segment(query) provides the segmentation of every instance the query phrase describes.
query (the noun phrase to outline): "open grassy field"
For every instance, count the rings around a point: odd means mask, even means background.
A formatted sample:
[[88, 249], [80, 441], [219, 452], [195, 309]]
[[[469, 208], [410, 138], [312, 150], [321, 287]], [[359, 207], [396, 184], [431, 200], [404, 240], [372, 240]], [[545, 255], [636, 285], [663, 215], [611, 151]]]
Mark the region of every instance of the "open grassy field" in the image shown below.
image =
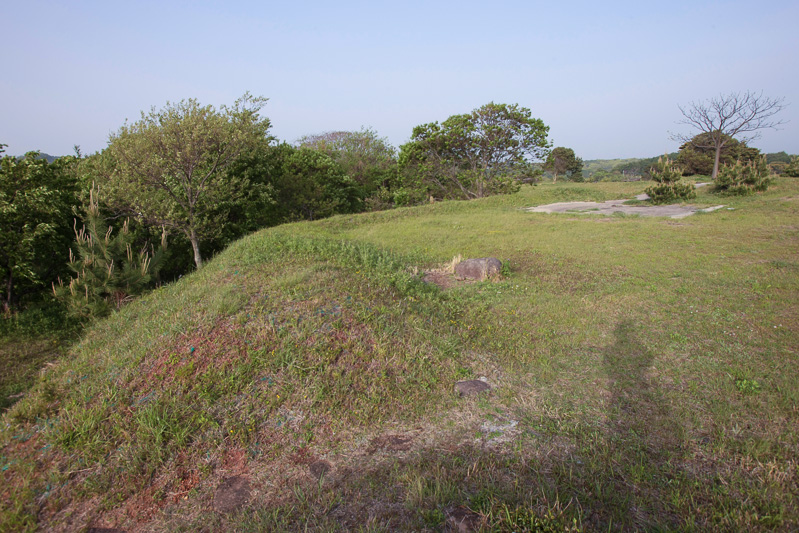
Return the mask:
[[[443, 530], [462, 520], [486, 531], [797, 530], [799, 519], [799, 180], [781, 179], [765, 194], [723, 199], [700, 188], [695, 205], [727, 204], [727, 209], [680, 219], [528, 213], [520, 208], [561, 201], [632, 198], [646, 183], [548, 184], [523, 188], [519, 194], [469, 202], [453, 202], [281, 226], [241, 239], [199, 271], [140, 300], [95, 326], [4, 415], [0, 438], [0, 530], [75, 530], [112, 526], [126, 531]], [[507, 264], [502, 280], [459, 284], [445, 290], [421, 282], [421, 273], [462, 257], [496, 256]], [[493, 387], [489, 393], [461, 398], [452, 391], [455, 381], [480, 377]]]

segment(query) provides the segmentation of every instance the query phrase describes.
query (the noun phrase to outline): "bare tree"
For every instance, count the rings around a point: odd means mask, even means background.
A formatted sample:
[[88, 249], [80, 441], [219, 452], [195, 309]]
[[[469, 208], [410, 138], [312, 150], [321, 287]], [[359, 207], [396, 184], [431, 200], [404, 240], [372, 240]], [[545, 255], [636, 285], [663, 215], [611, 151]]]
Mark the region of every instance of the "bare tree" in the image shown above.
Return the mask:
[[[719, 169], [719, 162], [722, 149], [732, 138], [737, 137], [740, 142], [746, 143], [760, 137], [759, 130], [771, 128], [775, 129], [785, 122], [781, 120], [776, 120], [772, 118], [785, 107], [784, 98], [773, 99], [748, 91], [744, 93], [732, 93], [718, 96], [707, 101], [693, 102], [688, 106], [679, 108], [684, 118], [679, 123], [688, 125], [707, 135], [708, 144], [696, 147], [715, 149], [715, 155], [712, 179], [716, 179]], [[682, 143], [691, 143], [696, 137], [687, 134], [672, 134], [672, 139]]]

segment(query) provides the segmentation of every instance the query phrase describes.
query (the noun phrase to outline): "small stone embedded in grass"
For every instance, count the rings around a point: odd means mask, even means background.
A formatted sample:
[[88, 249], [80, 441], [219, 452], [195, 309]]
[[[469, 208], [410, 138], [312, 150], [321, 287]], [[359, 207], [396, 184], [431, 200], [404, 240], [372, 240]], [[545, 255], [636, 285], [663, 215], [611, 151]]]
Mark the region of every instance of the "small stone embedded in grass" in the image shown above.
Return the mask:
[[251, 490], [249, 482], [247, 479], [241, 476], [235, 476], [226, 479], [221, 483], [215, 492], [213, 506], [216, 511], [223, 514], [230, 513], [242, 507], [248, 502]]
[[500, 274], [502, 267], [501, 261], [492, 257], [485, 257], [487, 258], [469, 259], [459, 262], [454, 268], [456, 276], [463, 278], [473, 279], [481, 281], [485, 280], [493, 276]]
[[490, 384], [480, 380], [467, 380], [456, 382], [455, 387], [454, 387], [459, 396], [469, 396], [491, 390]]

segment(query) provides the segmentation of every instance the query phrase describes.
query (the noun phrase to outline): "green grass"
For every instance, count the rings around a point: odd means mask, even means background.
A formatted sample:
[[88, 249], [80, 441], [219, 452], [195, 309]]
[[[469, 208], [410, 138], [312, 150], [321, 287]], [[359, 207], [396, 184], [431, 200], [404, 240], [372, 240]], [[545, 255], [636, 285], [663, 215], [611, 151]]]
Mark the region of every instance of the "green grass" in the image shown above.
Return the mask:
[[[799, 267], [799, 182], [782, 178], [764, 195], [720, 199], [705, 188], [697, 190], [696, 205], [724, 204], [732, 208], [676, 220], [640, 217], [590, 217], [525, 212], [520, 208], [552, 202], [633, 198], [646, 183], [542, 184], [514, 195], [469, 202], [451, 202], [277, 227], [241, 239], [199, 272], [142, 299], [93, 327], [62, 361], [40, 378], [28, 395], [5, 414], [0, 440], [0, 483], [3, 493], [0, 529], [105, 526], [184, 530], [440, 530], [454, 510], [467, 509], [486, 531], [639, 530], [789, 530], [799, 527], [797, 472], [799, 381], [797, 374]], [[439, 290], [421, 282], [419, 272], [446, 263], [459, 254], [468, 257], [496, 256], [507, 264], [503, 280]], [[254, 489], [250, 503], [228, 516], [212, 511], [215, 487], [229, 475], [245, 475]], [[454, 381], [484, 376], [495, 389], [479, 398], [457, 398], [452, 391]], [[324, 459], [332, 468], [321, 479], [309, 474], [309, 465]]]
[[70, 323], [63, 315], [63, 311], [52, 305], [45, 307], [36, 307], [10, 317], [0, 317], [0, 413], [6, 410], [23, 397], [36, 380], [41, 369], [49, 363], [57, 360], [64, 355], [79, 328], [78, 324]]

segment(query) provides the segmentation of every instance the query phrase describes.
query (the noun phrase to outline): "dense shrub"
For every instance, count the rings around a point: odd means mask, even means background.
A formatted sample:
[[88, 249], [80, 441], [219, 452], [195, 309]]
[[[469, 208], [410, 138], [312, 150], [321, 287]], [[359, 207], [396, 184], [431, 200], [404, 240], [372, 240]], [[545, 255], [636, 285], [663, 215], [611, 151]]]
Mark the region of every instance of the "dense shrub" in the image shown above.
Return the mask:
[[783, 169], [783, 175], [790, 177], [799, 177], [799, 157], [795, 156], [791, 160], [789, 164]]
[[761, 158], [757, 161], [753, 161], [745, 163], [738, 161], [731, 165], [726, 165], [720, 170], [715, 182], [714, 191], [732, 195], [744, 195], [766, 190], [771, 182], [770, 172], [767, 164], [765, 158]]
[[658, 183], [648, 188], [644, 191], [649, 195], [651, 202], [655, 204], [662, 204], [694, 198], [696, 194], [693, 183], [680, 183], [682, 173], [678, 166], [666, 156], [665, 159], [660, 157], [658, 161], [650, 170], [651, 178]]

